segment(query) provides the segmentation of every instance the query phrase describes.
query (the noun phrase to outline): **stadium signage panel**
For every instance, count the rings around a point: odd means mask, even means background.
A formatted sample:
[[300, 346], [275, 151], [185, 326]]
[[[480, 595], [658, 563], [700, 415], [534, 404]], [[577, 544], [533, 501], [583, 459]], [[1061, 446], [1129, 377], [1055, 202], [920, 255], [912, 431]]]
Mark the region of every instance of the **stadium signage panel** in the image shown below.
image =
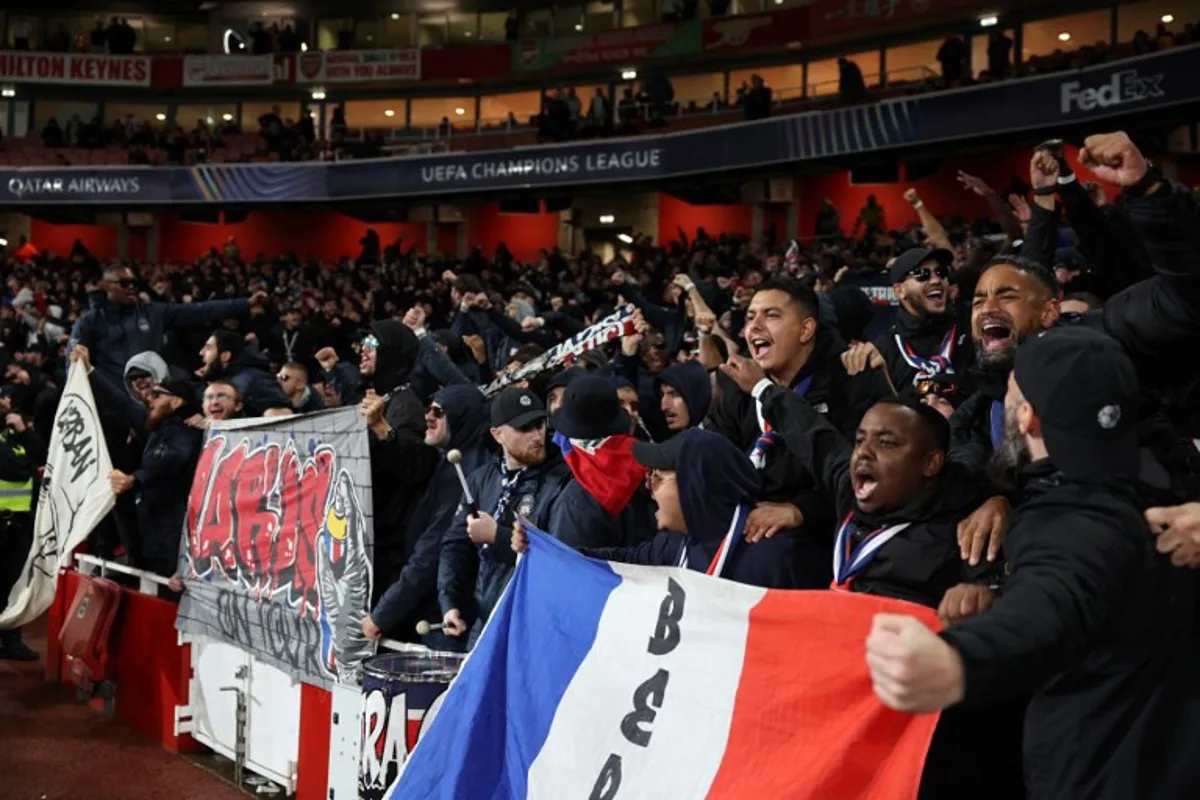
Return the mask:
[[275, 56], [269, 55], [237, 55], [185, 56], [183, 66], [183, 85], [187, 87], [208, 86], [268, 85], [275, 81]]
[[70, 202], [130, 206], [172, 203], [230, 203], [317, 202], [530, 189], [547, 189], [605, 183], [655, 181], [824, 160], [1021, 131], [1060, 130], [1064, 124], [1103, 123], [1108, 118], [1200, 102], [1200, 46], [1192, 46], [1085, 70], [846, 107], [661, 135], [557, 144], [511, 150], [463, 152], [425, 156], [304, 164], [209, 164], [183, 167], [0, 168], [0, 205], [17, 206]]
[[7, 51], [0, 51], [0, 81], [20, 83], [73, 84], [137, 87], [149, 87], [151, 82], [151, 59], [147, 57]]
[[384, 50], [312, 52], [299, 54], [297, 60], [297, 81], [308, 82], [349, 83], [394, 80], [419, 80], [421, 73], [421, 57], [419, 48]]
[[421, 167], [421, 181], [427, 184], [441, 184], [511, 177], [524, 179], [555, 175], [583, 175], [634, 170], [658, 170], [663, 162], [661, 146], [633, 150], [549, 156], [524, 156], [493, 158], [469, 164], [440, 164]]

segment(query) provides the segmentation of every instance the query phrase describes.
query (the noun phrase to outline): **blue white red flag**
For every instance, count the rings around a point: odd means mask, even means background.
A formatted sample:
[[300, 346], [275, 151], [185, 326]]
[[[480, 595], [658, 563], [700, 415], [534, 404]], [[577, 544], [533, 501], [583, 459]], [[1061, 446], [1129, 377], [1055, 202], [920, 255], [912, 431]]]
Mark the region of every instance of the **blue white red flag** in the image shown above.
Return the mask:
[[896, 800], [914, 797], [938, 715], [907, 715], [885, 708], [874, 696], [865, 659], [865, 642], [876, 612], [908, 613], [937, 629], [934, 612], [898, 601], [859, 594], [765, 590], [682, 569], [625, 565], [587, 559], [545, 534], [531, 530], [529, 548], [476, 647], [445, 696], [442, 707], [387, 796], [400, 800], [511, 798], [618, 800], [625, 798], [787, 798]]

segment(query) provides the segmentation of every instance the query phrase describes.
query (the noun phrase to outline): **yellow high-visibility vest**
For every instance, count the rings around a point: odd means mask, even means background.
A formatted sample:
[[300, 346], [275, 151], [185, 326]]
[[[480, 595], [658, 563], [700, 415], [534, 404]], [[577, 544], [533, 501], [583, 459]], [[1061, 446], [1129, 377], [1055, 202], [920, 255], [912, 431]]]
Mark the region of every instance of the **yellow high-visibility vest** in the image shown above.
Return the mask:
[[[30, 479], [23, 482], [0, 481], [0, 511], [7, 511], [15, 513], [31, 511], [33, 495], [33, 481]], [[0, 435], [0, 441], [12, 449], [15, 455], [20, 456], [25, 455], [25, 450], [21, 445], [7, 442], [7, 435]]]

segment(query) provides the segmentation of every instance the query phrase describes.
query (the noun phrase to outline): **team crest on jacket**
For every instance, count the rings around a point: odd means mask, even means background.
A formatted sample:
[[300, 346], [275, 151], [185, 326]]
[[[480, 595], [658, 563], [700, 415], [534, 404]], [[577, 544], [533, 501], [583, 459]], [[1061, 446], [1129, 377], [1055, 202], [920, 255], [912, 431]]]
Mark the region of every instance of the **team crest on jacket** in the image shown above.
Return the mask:
[[531, 515], [534, 505], [535, 498], [533, 494], [524, 494], [521, 498], [517, 506], [517, 512], [519, 516], [527, 518]]

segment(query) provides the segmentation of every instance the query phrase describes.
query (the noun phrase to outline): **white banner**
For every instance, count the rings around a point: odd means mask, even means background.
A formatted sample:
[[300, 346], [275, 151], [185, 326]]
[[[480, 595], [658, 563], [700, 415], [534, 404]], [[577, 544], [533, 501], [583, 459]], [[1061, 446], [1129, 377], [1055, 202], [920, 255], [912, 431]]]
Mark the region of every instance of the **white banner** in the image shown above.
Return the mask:
[[336, 83], [390, 80], [420, 80], [420, 52], [417, 48], [387, 50], [311, 52], [298, 55], [298, 82], [325, 82]]
[[269, 55], [229, 55], [185, 56], [183, 67], [183, 85], [187, 87], [220, 85], [224, 86], [247, 85], [266, 85], [274, 82], [274, 56]]
[[32, 544], [25, 566], [9, 594], [7, 605], [0, 615], [0, 629], [16, 628], [31, 622], [45, 612], [53, 602], [59, 569], [67, 564], [72, 552], [114, 506], [115, 497], [108, 480], [112, 467], [96, 410], [95, 402], [86, 371], [77, 364], [73, 364], [57, 409], [49, 444], [49, 454], [40, 490]]
[[151, 58], [141, 56], [123, 56], [10, 51], [0, 51], [0, 81], [26, 83], [125, 86], [149, 87], [151, 83]]

